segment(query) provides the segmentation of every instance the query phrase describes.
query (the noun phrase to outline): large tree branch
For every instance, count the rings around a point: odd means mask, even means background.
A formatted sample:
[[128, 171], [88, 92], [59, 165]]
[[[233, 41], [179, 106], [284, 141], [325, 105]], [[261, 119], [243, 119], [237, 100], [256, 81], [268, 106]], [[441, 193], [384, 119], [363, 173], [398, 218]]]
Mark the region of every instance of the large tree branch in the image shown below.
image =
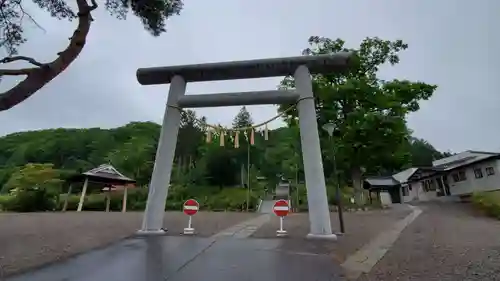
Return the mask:
[[[81, 52], [86, 42], [86, 38], [89, 32], [92, 19], [91, 12], [97, 8], [97, 4], [96, 0], [91, 0], [91, 5], [88, 4], [86, 0], [76, 0], [78, 8], [78, 24], [67, 48], [58, 54], [58, 57], [53, 61], [46, 64], [42, 64], [42, 67], [30, 68], [22, 70], [0, 70], [0, 75], [28, 75], [25, 79], [9, 90], [0, 94], [0, 111], [9, 109], [17, 105], [31, 96], [56, 77], [66, 69], [78, 56]], [[23, 59], [30, 62], [29, 60]]]

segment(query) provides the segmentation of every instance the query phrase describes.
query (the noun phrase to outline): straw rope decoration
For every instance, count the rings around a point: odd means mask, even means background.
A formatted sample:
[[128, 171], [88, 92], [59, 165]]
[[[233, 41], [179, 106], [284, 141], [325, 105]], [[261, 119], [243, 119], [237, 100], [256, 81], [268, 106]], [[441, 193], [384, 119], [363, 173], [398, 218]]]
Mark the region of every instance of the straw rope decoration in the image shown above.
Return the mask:
[[[240, 144], [239, 134], [242, 132], [246, 140], [252, 145], [254, 145], [255, 139], [255, 130], [259, 128], [265, 126], [264, 130], [260, 132], [263, 136], [265, 140], [268, 140], [269, 136], [268, 124], [273, 121], [283, 116], [296, 107], [300, 101], [307, 99], [313, 99], [313, 97], [304, 97], [298, 99], [295, 103], [282, 112], [271, 118], [265, 121], [252, 126], [237, 128], [225, 128], [220, 125], [214, 125], [207, 123], [200, 119], [196, 118], [195, 121], [197, 123], [202, 127], [206, 128], [206, 143], [211, 143], [215, 136], [219, 136], [219, 142], [220, 146], [225, 146], [225, 137], [229, 137], [233, 142], [235, 148], [239, 148]], [[174, 108], [182, 112], [186, 112], [181, 108], [174, 105], [166, 105], [169, 107]], [[250, 137], [248, 136], [247, 131], [250, 131]]]

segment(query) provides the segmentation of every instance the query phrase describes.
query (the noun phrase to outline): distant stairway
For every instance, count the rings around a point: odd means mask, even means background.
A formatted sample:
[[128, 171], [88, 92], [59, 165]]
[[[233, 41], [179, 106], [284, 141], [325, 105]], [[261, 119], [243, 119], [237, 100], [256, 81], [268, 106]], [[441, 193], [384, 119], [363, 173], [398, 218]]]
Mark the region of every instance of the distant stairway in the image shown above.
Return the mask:
[[259, 212], [262, 213], [273, 213], [273, 205], [274, 207], [275, 200], [263, 200], [260, 207]]

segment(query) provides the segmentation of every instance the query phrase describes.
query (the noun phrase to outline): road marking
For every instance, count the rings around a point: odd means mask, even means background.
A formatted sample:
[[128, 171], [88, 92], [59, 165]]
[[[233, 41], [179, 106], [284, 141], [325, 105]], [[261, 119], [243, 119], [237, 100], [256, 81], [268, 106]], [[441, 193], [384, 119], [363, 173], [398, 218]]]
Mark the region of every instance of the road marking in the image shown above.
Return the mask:
[[264, 214], [254, 218], [250, 219], [237, 224], [225, 229], [218, 233], [214, 235], [210, 238], [215, 239], [223, 237], [230, 237], [242, 239], [247, 238], [257, 231], [259, 228], [270, 220], [271, 216], [270, 214]]
[[389, 229], [381, 233], [358, 251], [346, 259], [346, 261], [340, 265], [346, 270], [348, 279], [355, 280], [363, 273], [368, 273], [376, 264], [382, 258], [395, 242], [401, 234], [403, 230], [415, 220], [422, 212], [422, 210], [415, 206], [407, 205], [413, 210], [412, 213], [397, 222]]

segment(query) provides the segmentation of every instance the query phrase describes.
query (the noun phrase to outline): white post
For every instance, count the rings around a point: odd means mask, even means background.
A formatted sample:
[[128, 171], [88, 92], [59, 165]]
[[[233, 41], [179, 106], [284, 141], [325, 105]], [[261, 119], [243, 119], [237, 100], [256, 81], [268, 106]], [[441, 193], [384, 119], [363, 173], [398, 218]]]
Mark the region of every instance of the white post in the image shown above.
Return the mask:
[[192, 228], [192, 216], [189, 216], [188, 225], [188, 227], [186, 228], [184, 228], [184, 234], [187, 235], [193, 235], [194, 233], [194, 228]]
[[283, 229], [283, 225], [284, 217], [282, 216], [280, 216], [280, 227], [278, 231], [276, 232], [278, 237], [282, 237], [287, 236], [287, 231]]
[[126, 184], [125, 186], [122, 202], [122, 212], [126, 212], [127, 208], [127, 203], [128, 191], [128, 187]]
[[309, 238], [321, 238], [336, 239], [336, 235], [332, 233], [330, 217], [330, 213], [328, 205], [326, 188], [323, 169], [315, 107], [313, 96], [312, 83], [310, 73], [307, 67], [303, 65], [297, 68], [294, 74], [296, 88], [302, 100], [298, 104], [298, 110], [301, 144], [303, 155], [305, 180], [306, 184], [308, 201], [310, 228]]
[[168, 190], [179, 129], [181, 112], [177, 109], [169, 106], [176, 106], [179, 98], [185, 94], [186, 84], [185, 80], [180, 76], [174, 76], [171, 82], [164, 116], [153, 171], [149, 188], [150, 189], [145, 212], [143, 220], [141, 232], [156, 233], [163, 233], [162, 229], [166, 199], [168, 195]]
[[88, 183], [88, 178], [86, 178], [83, 186], [79, 202], [77, 210], [77, 212], [81, 212], [82, 210], [85, 197], [87, 189]]
[[65, 212], [67, 209], [69, 197], [71, 194], [72, 188], [72, 184], [69, 184], [68, 192], [67, 192], [64, 203], [62, 211]]

